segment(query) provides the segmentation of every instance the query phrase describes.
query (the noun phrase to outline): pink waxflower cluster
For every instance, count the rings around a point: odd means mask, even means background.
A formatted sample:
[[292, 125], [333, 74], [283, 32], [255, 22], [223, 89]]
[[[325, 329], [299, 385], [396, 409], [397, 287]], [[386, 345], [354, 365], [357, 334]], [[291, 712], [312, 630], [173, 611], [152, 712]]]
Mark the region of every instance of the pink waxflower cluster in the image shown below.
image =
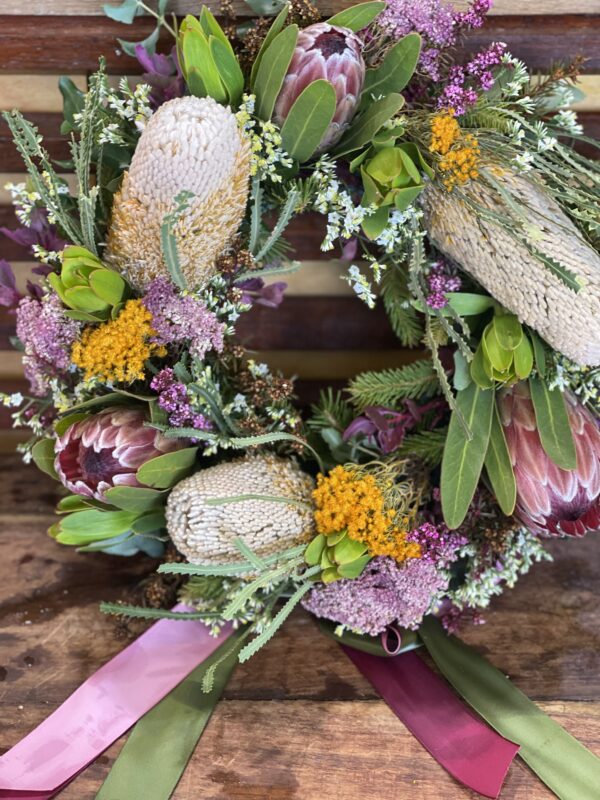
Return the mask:
[[173, 369], [165, 367], [151, 381], [151, 388], [158, 393], [158, 406], [167, 413], [169, 423], [174, 427], [189, 427], [199, 430], [212, 430], [212, 423], [204, 415], [195, 411], [192, 407], [186, 385], [176, 379]]
[[444, 260], [439, 260], [432, 265], [427, 279], [429, 291], [426, 301], [428, 306], [433, 309], [443, 309], [448, 303], [447, 292], [453, 292], [460, 291], [462, 283], [459, 277], [451, 272], [449, 265]]
[[473, 59], [463, 66], [455, 65], [450, 70], [447, 82], [437, 102], [438, 108], [452, 109], [455, 115], [463, 115], [469, 108], [475, 104], [482, 93], [490, 90], [495, 82], [493, 67], [500, 65], [506, 50], [506, 45], [501, 42], [494, 42], [487, 48], [477, 53]]

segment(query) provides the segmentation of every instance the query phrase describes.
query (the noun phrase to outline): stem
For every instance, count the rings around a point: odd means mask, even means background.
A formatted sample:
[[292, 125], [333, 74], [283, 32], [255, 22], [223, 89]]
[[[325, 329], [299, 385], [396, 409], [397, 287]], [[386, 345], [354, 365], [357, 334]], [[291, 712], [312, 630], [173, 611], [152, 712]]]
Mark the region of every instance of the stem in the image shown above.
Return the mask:
[[159, 14], [153, 9], [145, 4], [142, 0], [138, 0], [138, 6], [149, 14], [157, 20], [159, 26], [164, 26], [167, 30], [176, 40], [177, 34], [174, 28], [166, 21], [165, 17]]

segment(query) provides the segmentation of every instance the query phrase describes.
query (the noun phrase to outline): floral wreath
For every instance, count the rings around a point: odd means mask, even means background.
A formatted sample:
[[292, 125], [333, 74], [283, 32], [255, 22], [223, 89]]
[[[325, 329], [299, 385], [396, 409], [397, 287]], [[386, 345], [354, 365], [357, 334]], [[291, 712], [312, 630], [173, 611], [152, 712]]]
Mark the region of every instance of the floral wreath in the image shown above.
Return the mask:
[[[585, 136], [572, 110], [580, 61], [556, 67], [541, 80], [496, 42], [460, 65], [451, 56], [464, 31], [482, 26], [490, 0], [475, 0], [464, 13], [435, 0], [364, 2], [323, 21], [309, 0], [292, 0], [274, 17], [239, 26], [224, 7], [222, 26], [208, 9], [171, 23], [160, 2], [155, 32], [142, 43], [120, 43], [144, 68], [143, 84], [110, 86], [102, 62], [85, 93], [63, 78], [64, 134], [69, 136], [77, 189], [73, 195], [48, 156], [35, 127], [15, 111], [4, 114], [29, 174], [28, 184], [10, 186], [20, 224], [29, 237], [40, 278], [22, 297], [7, 263], [3, 261], [1, 302], [16, 307], [16, 345], [21, 349], [31, 396], [5, 395], [17, 425], [32, 429], [22, 454], [67, 488], [50, 534], [64, 545], [122, 555], [144, 552], [165, 561], [145, 585], [141, 604], [103, 604], [105, 612], [151, 618], [170, 617], [175, 595], [189, 608], [178, 615], [205, 621], [216, 635], [233, 622], [235, 655], [243, 662], [270, 639], [298, 602], [321, 619], [331, 636], [380, 653], [427, 639], [435, 617], [452, 633], [465, 618], [477, 622], [492, 599], [548, 555], [543, 544], [547, 536], [580, 536], [600, 529], [600, 346], [599, 167], [576, 149]], [[348, 268], [343, 278], [370, 308], [381, 299], [401, 347], [419, 349], [407, 366], [357, 375], [343, 392], [327, 391], [304, 418], [294, 403], [294, 383], [255, 360], [235, 339], [236, 321], [255, 304], [278, 307], [286, 285], [279, 279], [300, 268], [285, 232], [293, 218], [311, 210], [327, 221], [322, 251], [340, 253]], [[106, 11], [114, 19], [130, 24], [144, 4], [129, 0]], [[176, 39], [170, 54], [156, 53], [158, 33], [165, 30]]]

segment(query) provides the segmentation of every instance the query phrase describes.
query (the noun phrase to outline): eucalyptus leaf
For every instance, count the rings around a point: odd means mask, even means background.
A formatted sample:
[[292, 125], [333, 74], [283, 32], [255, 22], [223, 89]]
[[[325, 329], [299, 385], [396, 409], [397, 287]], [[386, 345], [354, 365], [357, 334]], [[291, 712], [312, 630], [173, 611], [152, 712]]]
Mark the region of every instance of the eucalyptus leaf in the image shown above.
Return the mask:
[[378, 67], [367, 70], [362, 96], [362, 104], [368, 103], [370, 99], [401, 92], [407, 85], [415, 71], [421, 50], [421, 36], [416, 33], [409, 33], [392, 46]]
[[545, 381], [540, 378], [530, 377], [529, 385], [534, 408], [537, 428], [543, 449], [549, 458], [560, 468], [566, 470], [574, 470], [577, 465], [576, 450], [564, 396], [558, 388], [550, 390]]
[[387, 3], [375, 1], [361, 3], [343, 10], [327, 20], [328, 24], [350, 29], [355, 33], [367, 27], [384, 9]]
[[148, 37], [140, 41], [129, 42], [119, 38], [118, 37], [117, 41], [124, 53], [129, 56], [135, 58], [136, 56], [136, 47], [141, 45], [146, 50], [149, 55], [153, 55], [156, 49], [156, 45], [158, 41], [160, 32], [160, 28], [157, 26]]
[[138, 517], [132, 524], [131, 529], [136, 534], [147, 534], [159, 531], [166, 527], [166, 522], [165, 515], [163, 510], [157, 510]]
[[374, 101], [365, 112], [361, 114], [353, 123], [347, 132], [343, 136], [334, 152], [337, 157], [353, 152], [370, 143], [376, 133], [403, 107], [404, 99], [401, 95], [393, 93], [381, 99]]
[[112, 505], [122, 510], [140, 513], [143, 513], [150, 510], [162, 502], [164, 498], [164, 491], [143, 487], [121, 486], [114, 486], [106, 491], [104, 494], [105, 499]]
[[276, 100], [281, 88], [295, 49], [298, 33], [298, 25], [290, 25], [277, 35], [263, 55], [257, 72], [254, 90], [257, 99], [256, 104], [256, 114], [260, 119], [267, 121], [271, 119]]
[[132, 24], [135, 17], [143, 12], [138, 1], [139, 0], [124, 0], [120, 5], [114, 6], [107, 3], [103, 4], [103, 10], [106, 16], [116, 21], [126, 24]]
[[440, 484], [442, 507], [445, 522], [450, 529], [456, 529], [464, 520], [478, 484], [488, 447], [494, 409], [494, 392], [490, 389], [481, 389], [475, 382], [456, 394], [456, 406], [462, 414], [472, 436], [469, 441], [456, 411], [452, 412], [442, 460]]
[[32, 449], [32, 458], [38, 469], [53, 478], [58, 479], [54, 464], [56, 455], [55, 452], [55, 444], [54, 439], [46, 438], [36, 442]]
[[289, 13], [289, 7], [286, 2], [282, 9], [274, 20], [261, 46], [252, 66], [250, 77], [250, 85], [253, 90], [257, 72], [265, 52], [269, 47], [275, 38], [283, 29]]
[[485, 459], [485, 466], [491, 486], [497, 501], [503, 513], [509, 516], [513, 513], [516, 501], [517, 489], [515, 476], [502, 424], [499, 415], [497, 407], [494, 408], [489, 444]]
[[321, 79], [313, 82], [306, 87], [297, 98], [293, 104], [282, 127], [281, 132], [283, 149], [292, 157], [300, 163], [307, 161], [315, 152], [335, 115], [336, 99], [335, 89], [328, 81]]
[[139, 482], [153, 488], [163, 489], [170, 488], [181, 479], [187, 476], [195, 463], [198, 447], [190, 447], [161, 455], [149, 460], [138, 469], [136, 476]]

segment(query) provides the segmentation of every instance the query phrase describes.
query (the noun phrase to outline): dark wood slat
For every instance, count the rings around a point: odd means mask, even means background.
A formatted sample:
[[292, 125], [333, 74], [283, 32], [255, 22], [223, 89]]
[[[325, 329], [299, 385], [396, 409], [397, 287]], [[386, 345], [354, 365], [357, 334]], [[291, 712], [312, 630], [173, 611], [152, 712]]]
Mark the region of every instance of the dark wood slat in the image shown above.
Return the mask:
[[[146, 37], [153, 27], [151, 19], [140, 18], [131, 26], [127, 27], [101, 16], [72, 16], [68, 18], [6, 15], [0, 17], [0, 70], [11, 72], [85, 72], [96, 69], [100, 55], [105, 55], [108, 71], [125, 73], [140, 71], [136, 61], [123, 54], [116, 39], [140, 40]], [[554, 61], [570, 58], [580, 52], [589, 57], [588, 69], [600, 70], [600, 15], [583, 15], [536, 16], [534, 23], [530, 17], [494, 16], [489, 18], [484, 28], [471, 34], [466, 42], [462, 52], [471, 52], [494, 40], [505, 41], [514, 54], [526, 61], [532, 69], [543, 69]], [[69, 28], [68, 47], [64, 40], [65, 24]], [[165, 47], [170, 45], [169, 39], [164, 39]]]
[[[69, 138], [61, 135], [60, 128], [62, 121], [62, 115], [57, 113], [41, 113], [27, 112], [24, 116], [37, 127], [44, 140], [44, 146], [52, 159], [65, 160], [70, 159]], [[23, 162], [15, 147], [7, 123], [0, 117], [0, 172], [18, 172], [24, 170]], [[61, 172], [63, 168], [57, 167], [57, 171]]]

